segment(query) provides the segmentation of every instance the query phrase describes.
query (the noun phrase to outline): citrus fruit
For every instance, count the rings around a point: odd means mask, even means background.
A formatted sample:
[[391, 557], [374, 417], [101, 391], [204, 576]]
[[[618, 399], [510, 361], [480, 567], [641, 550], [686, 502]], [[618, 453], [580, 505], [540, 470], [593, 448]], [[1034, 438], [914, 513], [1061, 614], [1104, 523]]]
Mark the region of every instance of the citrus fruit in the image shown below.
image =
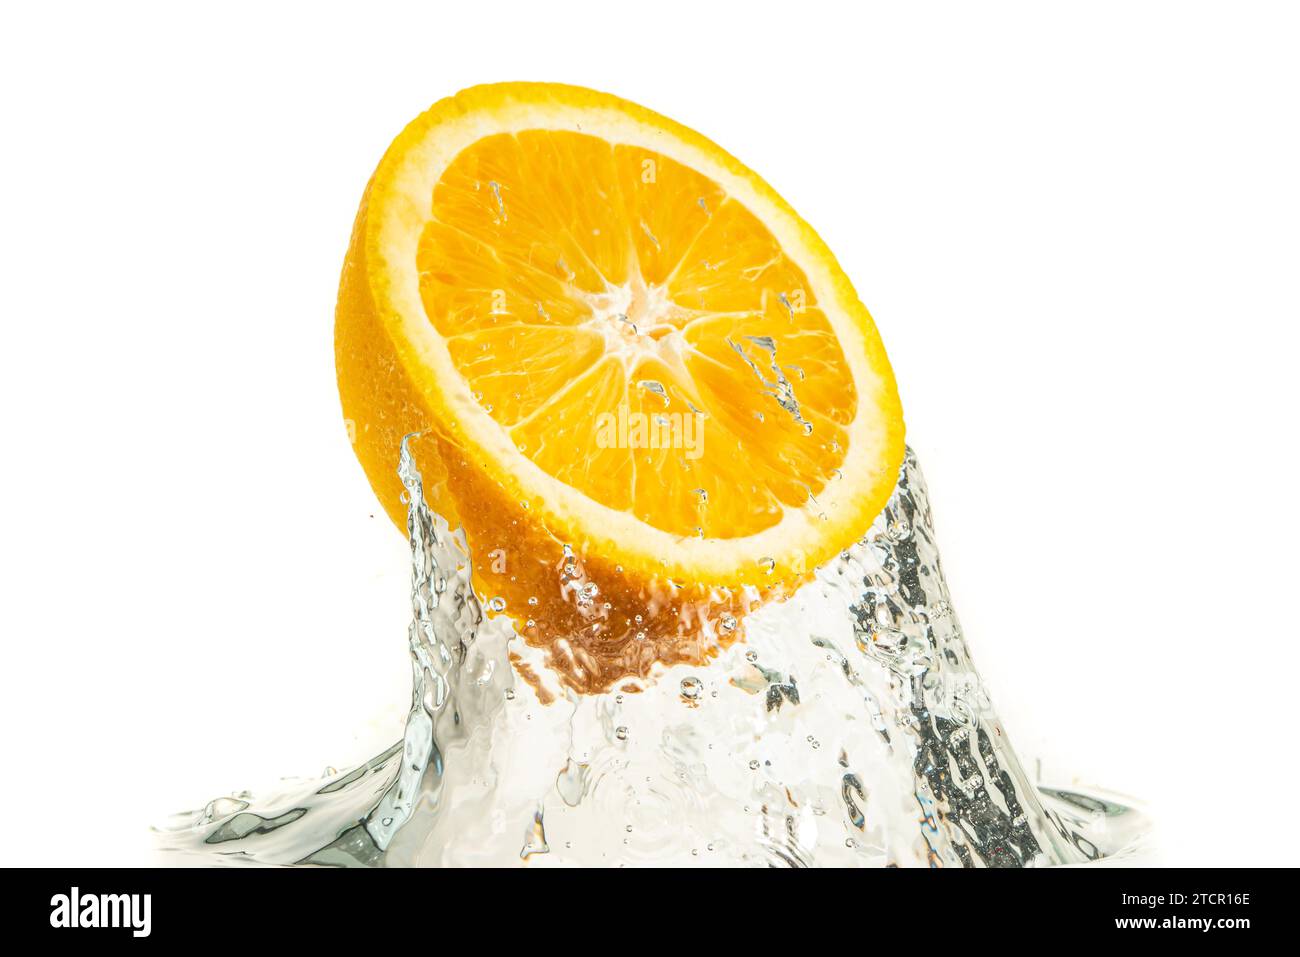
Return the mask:
[[825, 244], [765, 182], [705, 137], [638, 105], [587, 89], [540, 82], [476, 86], [438, 103], [408, 126], [388, 149], [365, 192], [344, 265], [334, 331], [339, 389], [358, 458], [387, 513], [404, 529], [405, 508], [395, 468], [403, 435], [426, 433], [417, 451], [431, 506], [466, 531], [481, 595], [506, 612], [566, 683], [583, 691], [636, 686], [656, 665], [699, 660], [741, 633], [747, 609], [782, 593], [863, 534], [893, 489], [903, 454], [903, 423], [894, 378], [872, 319]]

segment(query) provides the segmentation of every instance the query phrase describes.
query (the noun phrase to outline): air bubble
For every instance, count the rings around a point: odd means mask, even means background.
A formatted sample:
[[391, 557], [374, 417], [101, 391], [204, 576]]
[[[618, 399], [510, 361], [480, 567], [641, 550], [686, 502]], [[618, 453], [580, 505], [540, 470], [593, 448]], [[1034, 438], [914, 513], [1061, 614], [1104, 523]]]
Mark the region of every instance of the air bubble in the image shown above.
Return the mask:
[[696, 702], [700, 697], [703, 691], [703, 683], [698, 677], [690, 676], [682, 679], [680, 685], [680, 690], [682, 698], [689, 702]]

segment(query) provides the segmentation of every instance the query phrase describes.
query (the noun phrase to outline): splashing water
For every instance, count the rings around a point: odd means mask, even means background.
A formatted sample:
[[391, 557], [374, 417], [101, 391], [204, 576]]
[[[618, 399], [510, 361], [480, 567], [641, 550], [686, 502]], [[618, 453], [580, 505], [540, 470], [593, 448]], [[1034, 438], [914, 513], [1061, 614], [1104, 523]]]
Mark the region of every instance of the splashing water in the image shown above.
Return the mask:
[[565, 690], [557, 701], [530, 674], [525, 647], [506, 615], [487, 615], [473, 591], [466, 539], [426, 506], [418, 464], [404, 441], [399, 472], [409, 497], [413, 619], [409, 630], [414, 692], [403, 741], [354, 770], [314, 781], [290, 783], [255, 800], [247, 793], [214, 801], [157, 832], [163, 859], [179, 863], [353, 866], [573, 865], [1012, 866], [1079, 863], [1135, 853], [1148, 829], [1143, 814], [1101, 792], [1034, 788], [1023, 772], [974, 667], [943, 580], [925, 485], [909, 449], [893, 495], [866, 535], [785, 601], [767, 605], [745, 618], [745, 637], [705, 665], [666, 668], [644, 692], [581, 695]]

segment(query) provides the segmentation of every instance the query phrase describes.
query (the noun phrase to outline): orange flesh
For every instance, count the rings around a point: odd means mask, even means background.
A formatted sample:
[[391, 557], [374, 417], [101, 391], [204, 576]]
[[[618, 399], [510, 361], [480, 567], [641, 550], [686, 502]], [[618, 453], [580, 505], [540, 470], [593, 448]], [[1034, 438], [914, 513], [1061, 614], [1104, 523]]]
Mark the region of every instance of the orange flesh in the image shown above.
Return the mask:
[[711, 180], [657, 153], [571, 132], [534, 130], [484, 137], [456, 156], [434, 189], [432, 217], [421, 238], [417, 260], [424, 308], [479, 403], [536, 466], [591, 498], [672, 534], [724, 539], [750, 535], [777, 524], [784, 509], [808, 507], [844, 461], [846, 428], [859, 405], [851, 375], [832, 329], [813, 299], [803, 272], [785, 257], [767, 227]]

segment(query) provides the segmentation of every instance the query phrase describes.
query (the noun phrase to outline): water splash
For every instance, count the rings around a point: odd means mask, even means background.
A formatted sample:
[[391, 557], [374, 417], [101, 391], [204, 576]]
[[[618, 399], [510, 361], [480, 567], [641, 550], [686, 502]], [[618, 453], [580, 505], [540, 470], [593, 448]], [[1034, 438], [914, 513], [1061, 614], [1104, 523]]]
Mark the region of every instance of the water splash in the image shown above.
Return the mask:
[[276, 793], [224, 797], [158, 831], [164, 860], [193, 863], [342, 866], [556, 865], [1015, 866], [1080, 863], [1135, 851], [1148, 827], [1140, 812], [1102, 793], [1033, 787], [1021, 767], [973, 664], [943, 578], [924, 481], [909, 449], [892, 498], [865, 536], [787, 600], [758, 609], [745, 620], [746, 637], [704, 666], [675, 665], [640, 693], [554, 696], [538, 679], [529, 651], [504, 614], [487, 615], [474, 592], [466, 539], [426, 506], [421, 476], [407, 442], [398, 469], [409, 498], [408, 529], [412, 554], [412, 700], [403, 741], [349, 773], [284, 784]]

